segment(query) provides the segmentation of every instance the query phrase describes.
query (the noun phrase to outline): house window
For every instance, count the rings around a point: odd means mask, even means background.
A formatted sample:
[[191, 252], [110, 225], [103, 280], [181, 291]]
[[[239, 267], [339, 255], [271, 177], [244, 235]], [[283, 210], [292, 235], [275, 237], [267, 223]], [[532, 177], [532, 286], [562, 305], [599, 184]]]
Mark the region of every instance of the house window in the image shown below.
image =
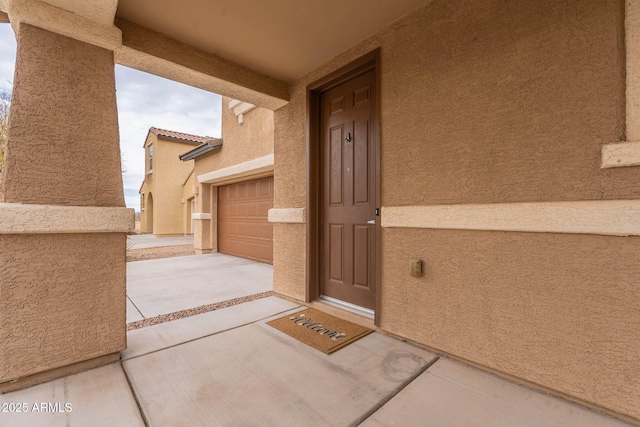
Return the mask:
[[144, 210], [144, 193], [141, 193], [140, 196], [140, 206], [141, 210]]
[[149, 151], [149, 171], [150, 173], [153, 169], [153, 145], [149, 145], [148, 149]]

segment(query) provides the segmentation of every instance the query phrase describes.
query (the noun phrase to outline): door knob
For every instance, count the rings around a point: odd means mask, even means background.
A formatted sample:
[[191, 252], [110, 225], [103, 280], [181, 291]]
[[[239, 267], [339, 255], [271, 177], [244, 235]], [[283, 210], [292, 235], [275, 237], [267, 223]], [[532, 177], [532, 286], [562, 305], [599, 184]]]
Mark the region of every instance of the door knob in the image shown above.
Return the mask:
[[367, 221], [368, 224], [373, 224], [377, 223], [375, 221], [375, 219]]

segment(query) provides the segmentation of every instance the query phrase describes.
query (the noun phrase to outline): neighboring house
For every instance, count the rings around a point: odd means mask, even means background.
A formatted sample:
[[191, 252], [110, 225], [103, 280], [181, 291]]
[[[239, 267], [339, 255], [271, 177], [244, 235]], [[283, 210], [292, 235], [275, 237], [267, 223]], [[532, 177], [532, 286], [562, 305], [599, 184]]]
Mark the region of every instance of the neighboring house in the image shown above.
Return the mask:
[[178, 156], [191, 146], [198, 146], [209, 141], [221, 141], [215, 138], [198, 136], [151, 127], [144, 142], [145, 156], [145, 177], [139, 191], [141, 204], [140, 229], [141, 233], [152, 233], [159, 236], [166, 235], [187, 235], [193, 233], [191, 220], [194, 203], [194, 193], [193, 162], [181, 162]]
[[268, 263], [273, 263], [273, 226], [268, 221], [268, 212], [273, 206], [274, 187], [273, 172], [274, 125], [272, 111], [244, 102], [223, 97], [222, 108], [222, 144], [208, 142], [179, 156], [183, 162], [195, 162], [194, 174], [196, 185], [196, 210], [194, 214], [194, 243], [197, 253], [220, 252]]
[[[0, 20], [10, 19], [19, 39], [6, 154], [0, 186], [0, 316], [0, 392], [118, 360], [126, 344], [126, 286], [125, 239], [134, 215], [125, 209], [119, 153], [114, 61], [273, 110], [273, 165], [268, 160], [272, 151], [245, 144], [254, 160], [225, 158], [226, 148], [204, 155], [203, 162], [216, 163], [210, 172], [194, 173], [198, 194], [195, 229], [201, 228], [199, 251], [216, 250], [214, 219], [224, 186], [273, 172], [273, 289], [279, 296], [325, 308], [329, 303], [356, 310], [383, 331], [513, 380], [638, 423], [640, 411], [640, 0], [384, 0], [317, 2], [266, 1], [162, 2], [151, 0], [74, 0], [47, 2], [0, 1]], [[244, 133], [258, 110], [246, 112]], [[186, 162], [178, 182], [184, 182], [190, 170]], [[422, 261], [424, 275], [415, 274], [416, 259]]]

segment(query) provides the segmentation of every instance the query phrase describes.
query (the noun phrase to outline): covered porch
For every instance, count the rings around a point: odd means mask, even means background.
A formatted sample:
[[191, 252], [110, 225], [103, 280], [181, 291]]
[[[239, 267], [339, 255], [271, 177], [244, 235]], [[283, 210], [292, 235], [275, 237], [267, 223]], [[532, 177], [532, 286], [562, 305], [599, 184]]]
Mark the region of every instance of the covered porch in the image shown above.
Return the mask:
[[[119, 155], [114, 66], [118, 63], [274, 110], [274, 208], [268, 214], [273, 226], [273, 288], [279, 313], [307, 303], [352, 317], [351, 307], [380, 332], [368, 339], [384, 376], [385, 353], [374, 350], [379, 341], [420, 356], [420, 366], [378, 393], [349, 417], [326, 418], [304, 402], [301, 413], [333, 424], [387, 423], [404, 411], [403, 394], [412, 405], [423, 401], [425, 412], [440, 388], [465, 383], [452, 394], [466, 395], [474, 377], [489, 389], [511, 390], [512, 381], [555, 396], [536, 397], [542, 406], [561, 398], [629, 422], [640, 422], [640, 264], [640, 1], [484, 1], [446, 0], [274, 2], [195, 1], [147, 0], [0, 0], [0, 19], [13, 25], [18, 44], [9, 133], [0, 187], [0, 394], [59, 379], [107, 370], [120, 379], [137, 365], [168, 354], [186, 348], [199, 358], [228, 344], [220, 359], [245, 350], [243, 334], [285, 352], [298, 348], [265, 331], [260, 321], [277, 313], [270, 312], [230, 331], [210, 331], [194, 340], [129, 358], [137, 340], [126, 335], [126, 233], [133, 228], [133, 211], [125, 208]], [[196, 176], [195, 239], [200, 240], [217, 208]], [[363, 358], [356, 352], [349, 361], [314, 359], [317, 366], [336, 371]], [[259, 360], [265, 383], [281, 372], [268, 361], [279, 357], [277, 351]], [[509, 392], [489, 404], [508, 415]], [[368, 396], [354, 376], [353, 401]], [[443, 412], [447, 418], [459, 414], [454, 405]], [[343, 305], [338, 310], [324, 302], [326, 297]], [[134, 419], [141, 417], [128, 400]], [[309, 371], [296, 373], [301, 382]]]

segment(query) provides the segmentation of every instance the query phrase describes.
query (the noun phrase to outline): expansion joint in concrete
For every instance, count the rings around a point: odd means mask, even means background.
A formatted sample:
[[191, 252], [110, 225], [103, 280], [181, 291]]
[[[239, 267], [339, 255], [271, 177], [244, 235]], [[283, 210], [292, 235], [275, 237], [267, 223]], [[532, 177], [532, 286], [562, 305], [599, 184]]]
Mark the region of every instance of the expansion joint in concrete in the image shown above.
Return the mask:
[[354, 425], [359, 425], [379, 410], [392, 399], [401, 392], [407, 387], [415, 380], [424, 373], [440, 359], [439, 357], [435, 357], [435, 358], [416, 371], [416, 372], [398, 387], [392, 391], [379, 402], [363, 415]]

